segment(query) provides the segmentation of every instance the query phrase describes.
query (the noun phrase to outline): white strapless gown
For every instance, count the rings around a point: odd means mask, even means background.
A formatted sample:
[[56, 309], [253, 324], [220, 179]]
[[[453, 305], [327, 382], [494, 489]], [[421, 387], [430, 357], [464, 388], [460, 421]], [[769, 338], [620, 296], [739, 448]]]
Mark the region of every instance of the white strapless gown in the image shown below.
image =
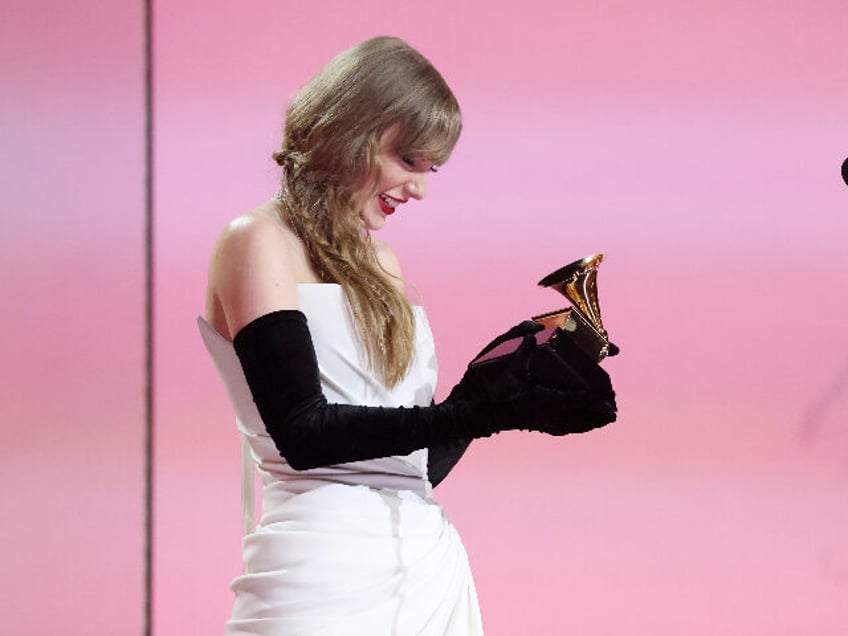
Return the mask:
[[[411, 454], [343, 464], [295, 472], [278, 453], [257, 412], [232, 344], [199, 318], [201, 334], [225, 386], [237, 418], [237, 426], [248, 441], [263, 484], [261, 521], [255, 531], [243, 539], [245, 573], [231, 583], [236, 597], [227, 636], [442, 635], [468, 636], [482, 634], [479, 608], [465, 550], [458, 535], [438, 504], [430, 499], [426, 449]], [[438, 376], [433, 339], [423, 308], [416, 307], [416, 356], [405, 379], [390, 391], [368, 370], [362, 348], [341, 286], [329, 284], [305, 284], [298, 287], [300, 309], [306, 315], [317, 355], [324, 394], [331, 403], [394, 406], [429, 405]]]

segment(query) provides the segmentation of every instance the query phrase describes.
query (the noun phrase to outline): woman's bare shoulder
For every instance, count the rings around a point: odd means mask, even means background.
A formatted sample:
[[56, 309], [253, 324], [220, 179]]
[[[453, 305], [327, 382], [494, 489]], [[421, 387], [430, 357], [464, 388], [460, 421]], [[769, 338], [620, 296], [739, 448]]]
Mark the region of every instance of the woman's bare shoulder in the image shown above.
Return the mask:
[[400, 264], [396, 254], [392, 248], [384, 241], [372, 236], [371, 242], [375, 252], [377, 260], [383, 270], [402, 288], [403, 284], [402, 274]]
[[231, 338], [246, 324], [262, 315], [276, 310], [297, 308], [297, 286], [298, 275], [295, 265], [299, 245], [293, 234], [273, 213], [272, 202], [237, 217], [230, 221], [218, 237], [210, 262], [206, 312], [208, 320], [224, 335]]
[[268, 246], [285, 249], [289, 241], [287, 235], [292, 233], [280, 221], [274, 218], [265, 204], [248, 212], [242, 214], [230, 220], [218, 237], [212, 259], [222, 256], [229, 255], [234, 252], [238, 253], [256, 247]]

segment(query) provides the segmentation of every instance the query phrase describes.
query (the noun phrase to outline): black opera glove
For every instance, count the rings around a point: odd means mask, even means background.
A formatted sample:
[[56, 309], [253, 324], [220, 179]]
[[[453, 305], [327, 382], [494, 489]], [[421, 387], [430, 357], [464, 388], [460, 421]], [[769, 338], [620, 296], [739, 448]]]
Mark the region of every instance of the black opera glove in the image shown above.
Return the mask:
[[[501, 430], [525, 428], [560, 434], [574, 431], [564, 429], [560, 422], [569, 413], [579, 413], [588, 408], [585, 389], [562, 391], [555, 387], [537, 387], [529, 370], [535, 343], [533, 336], [526, 336], [517, 351], [497, 361], [504, 373], [494, 372], [495, 367], [488, 367], [486, 386], [480, 386], [483, 376], [471, 369], [443, 403], [426, 407], [369, 407], [328, 403], [321, 390], [317, 360], [305, 315], [296, 310], [283, 310], [267, 314], [251, 322], [235, 335], [233, 343], [255, 402], [268, 432], [281, 454], [293, 468], [298, 470], [394, 455], [405, 455], [425, 447], [450, 445], [458, 441], [488, 436]], [[595, 428], [584, 423], [582, 429]]]

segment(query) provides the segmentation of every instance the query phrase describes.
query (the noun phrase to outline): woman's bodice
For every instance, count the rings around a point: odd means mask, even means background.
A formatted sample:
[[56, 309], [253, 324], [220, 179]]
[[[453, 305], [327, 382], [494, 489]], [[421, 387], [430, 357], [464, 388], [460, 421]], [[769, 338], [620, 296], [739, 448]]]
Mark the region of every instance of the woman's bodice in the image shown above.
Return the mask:
[[[374, 406], [425, 406], [431, 404], [437, 379], [437, 366], [431, 330], [422, 306], [414, 306], [416, 322], [415, 355], [405, 378], [396, 386], [388, 390], [369, 367], [364, 349], [342, 288], [334, 284], [299, 284], [298, 291], [300, 309], [306, 316], [318, 360], [321, 385], [328, 402]], [[237, 426], [248, 442], [263, 483], [263, 524], [273, 512], [274, 502], [328, 483], [340, 483], [398, 490], [411, 490], [425, 497], [430, 496], [430, 485], [427, 479], [427, 450], [423, 449], [406, 456], [394, 456], [334, 465], [303, 471], [293, 470], [280, 455], [268, 434], [254, 403], [237, 356], [231, 343], [219, 334], [202, 318], [198, 318], [201, 335], [214, 362], [236, 415]]]

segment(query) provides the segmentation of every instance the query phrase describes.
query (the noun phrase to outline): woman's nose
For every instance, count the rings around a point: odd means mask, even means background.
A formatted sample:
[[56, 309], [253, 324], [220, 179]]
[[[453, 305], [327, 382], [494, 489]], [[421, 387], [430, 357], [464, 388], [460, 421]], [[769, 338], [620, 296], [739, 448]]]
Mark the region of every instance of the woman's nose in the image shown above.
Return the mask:
[[421, 173], [417, 173], [411, 176], [407, 183], [407, 192], [410, 197], [418, 200], [422, 199], [426, 196], [427, 186], [427, 175], [426, 171]]

